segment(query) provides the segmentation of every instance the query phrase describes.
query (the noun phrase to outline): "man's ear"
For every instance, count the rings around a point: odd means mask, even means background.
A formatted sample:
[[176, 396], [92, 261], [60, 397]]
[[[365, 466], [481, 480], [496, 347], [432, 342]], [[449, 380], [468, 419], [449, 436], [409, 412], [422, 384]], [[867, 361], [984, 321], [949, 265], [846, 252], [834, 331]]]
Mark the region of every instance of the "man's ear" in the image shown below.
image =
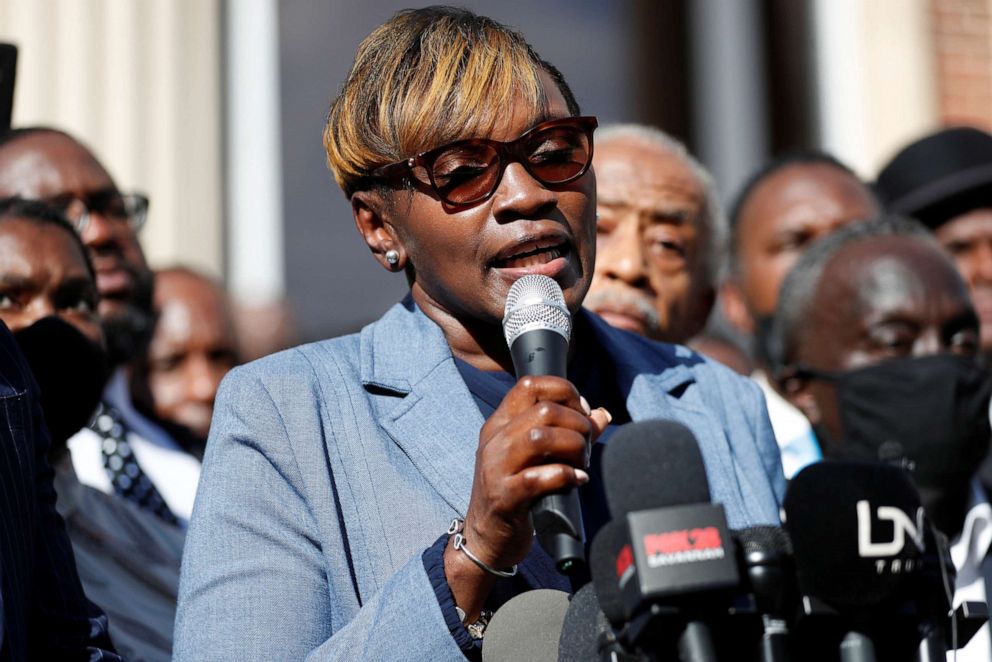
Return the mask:
[[[392, 272], [402, 270], [407, 258], [396, 231], [391, 221], [390, 207], [380, 194], [373, 191], [356, 191], [351, 198], [351, 206], [356, 227], [377, 260], [383, 267]], [[386, 258], [389, 251], [396, 251], [389, 256], [398, 258], [392, 263]]]
[[744, 294], [737, 282], [731, 277], [723, 282], [720, 287], [719, 300], [724, 316], [732, 326], [742, 333], [752, 337], [756, 329], [754, 322], [747, 308], [744, 298]]
[[795, 365], [790, 365], [778, 370], [774, 376], [774, 384], [778, 392], [795, 407], [800, 410], [813, 426], [821, 422], [821, 413], [812, 391], [812, 381], [809, 377], [798, 371]]

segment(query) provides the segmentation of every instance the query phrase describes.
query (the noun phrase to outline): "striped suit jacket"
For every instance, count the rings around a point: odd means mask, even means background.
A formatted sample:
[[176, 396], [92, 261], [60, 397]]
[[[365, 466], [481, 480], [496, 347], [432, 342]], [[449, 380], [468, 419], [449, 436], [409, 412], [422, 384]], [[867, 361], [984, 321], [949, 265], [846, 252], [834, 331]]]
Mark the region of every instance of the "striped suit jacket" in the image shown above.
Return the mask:
[[107, 633], [107, 618], [86, 599], [77, 574], [72, 551], [63, 523], [56, 511], [52, 471], [46, 457], [49, 443], [41, 412], [37, 387], [10, 331], [0, 321], [0, 616], [0, 662], [30, 660], [119, 660]]

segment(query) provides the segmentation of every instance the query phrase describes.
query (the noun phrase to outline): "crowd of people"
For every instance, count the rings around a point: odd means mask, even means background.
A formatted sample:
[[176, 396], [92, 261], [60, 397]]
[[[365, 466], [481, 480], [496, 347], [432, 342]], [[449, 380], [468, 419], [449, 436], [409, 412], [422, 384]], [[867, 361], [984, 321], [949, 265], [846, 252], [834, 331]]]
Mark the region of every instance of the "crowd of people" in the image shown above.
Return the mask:
[[[243, 365], [230, 302], [220, 282], [183, 266], [151, 271], [138, 240], [150, 200], [120, 190], [91, 148], [56, 128], [15, 128], [0, 135], [0, 400], [5, 421], [0, 448], [0, 659], [476, 659], [491, 612], [516, 595], [536, 587], [578, 591], [589, 575], [563, 575], [535, 539], [530, 506], [545, 494], [577, 489], [587, 542], [609, 521], [599, 459], [611, 436], [629, 423], [660, 418], [684, 423], [697, 437], [713, 500], [723, 505], [732, 529], [778, 524], [787, 481], [813, 462], [836, 460], [895, 463], [911, 476], [930, 522], [948, 539], [957, 577], [954, 600], [986, 600], [992, 593], [992, 477], [990, 417], [992, 338], [992, 135], [976, 128], [943, 129], [907, 145], [868, 183], [829, 153], [788, 153], [760, 165], [725, 211], [711, 176], [677, 139], [652, 126], [603, 125], [583, 113], [563, 76], [514, 31], [464, 10], [428, 8], [400, 12], [366, 38], [329, 113], [323, 141], [333, 176], [349, 199], [360, 238], [380, 266], [408, 282], [410, 294], [361, 332], [288, 350]], [[550, 276], [560, 285], [572, 322], [567, 375], [517, 378], [501, 325], [509, 286], [526, 273]], [[987, 625], [957, 655], [963, 661], [992, 659]]]

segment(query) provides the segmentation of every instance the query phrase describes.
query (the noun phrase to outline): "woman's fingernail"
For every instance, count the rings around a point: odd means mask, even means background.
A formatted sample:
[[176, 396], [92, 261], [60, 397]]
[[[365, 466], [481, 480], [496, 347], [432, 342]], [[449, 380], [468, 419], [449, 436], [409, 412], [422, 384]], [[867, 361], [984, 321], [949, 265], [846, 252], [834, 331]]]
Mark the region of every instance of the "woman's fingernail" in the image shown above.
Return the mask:
[[587, 472], [581, 469], [575, 469], [574, 471], [579, 485], [583, 485], [589, 482], [590, 478]]
[[591, 414], [591, 408], [588, 402], [584, 397], [585, 396], [580, 396], [580, 403], [582, 407], [583, 411], [587, 416]]
[[608, 423], [612, 422], [613, 418], [612, 414], [606, 409], [602, 407], [598, 408], [603, 412], [606, 417]]

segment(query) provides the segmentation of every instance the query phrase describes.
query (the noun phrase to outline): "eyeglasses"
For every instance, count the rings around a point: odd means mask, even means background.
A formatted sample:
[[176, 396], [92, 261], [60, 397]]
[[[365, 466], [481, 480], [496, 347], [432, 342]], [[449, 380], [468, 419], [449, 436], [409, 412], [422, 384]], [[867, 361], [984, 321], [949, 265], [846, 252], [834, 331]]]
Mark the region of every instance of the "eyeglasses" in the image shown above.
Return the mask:
[[138, 232], [146, 222], [149, 200], [145, 195], [137, 193], [122, 194], [116, 191], [102, 191], [90, 194], [83, 198], [68, 194], [45, 199], [44, 201], [61, 212], [80, 234], [88, 227], [91, 213], [96, 213], [108, 219], [123, 222], [134, 232]]
[[549, 186], [562, 185], [577, 179], [588, 171], [593, 155], [593, 132], [599, 123], [595, 117], [585, 116], [546, 121], [533, 127], [516, 139], [508, 142], [480, 139], [460, 140], [394, 163], [382, 166], [372, 172], [372, 176], [390, 181], [399, 176], [409, 175], [420, 184], [430, 187], [443, 202], [452, 207], [467, 207], [484, 201], [491, 197], [498, 187], [505, 169], [511, 162], [518, 162], [541, 184]]

